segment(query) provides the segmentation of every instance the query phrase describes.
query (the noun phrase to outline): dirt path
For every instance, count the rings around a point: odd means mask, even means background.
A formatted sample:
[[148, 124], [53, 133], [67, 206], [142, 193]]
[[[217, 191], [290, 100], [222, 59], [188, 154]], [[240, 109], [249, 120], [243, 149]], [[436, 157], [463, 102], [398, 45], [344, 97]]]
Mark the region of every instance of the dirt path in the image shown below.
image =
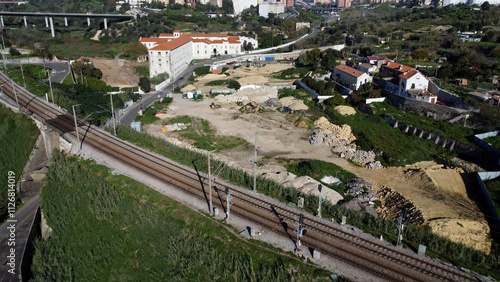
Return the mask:
[[[222, 103], [222, 109], [212, 109], [208, 106], [214, 99], [206, 98], [202, 101], [196, 102], [190, 99], [183, 99], [176, 96], [168, 111], [168, 116], [180, 116], [184, 115], [203, 118], [210, 122], [217, 130], [218, 134], [240, 137], [250, 143], [254, 143], [254, 135], [258, 133], [258, 148], [259, 156], [293, 159], [316, 159], [336, 164], [373, 184], [373, 190], [378, 190], [384, 187], [388, 187], [398, 192], [405, 198], [412, 202], [422, 213], [425, 221], [439, 234], [447, 236], [454, 240], [484, 251], [489, 252], [491, 243], [488, 238], [489, 228], [487, 223], [475, 202], [468, 197], [461, 170], [447, 169], [433, 162], [423, 162], [405, 167], [393, 167], [376, 170], [370, 170], [353, 164], [339, 157], [326, 147], [312, 147], [309, 143], [308, 138], [311, 133], [308, 129], [298, 128], [288, 121], [285, 114], [275, 111], [268, 111], [258, 114], [240, 114], [239, 107], [234, 103]], [[228, 150], [216, 154], [229, 164], [249, 171], [253, 171], [253, 150], [240, 151], [236, 150]], [[200, 79], [193, 86], [207, 94], [206, 79]], [[251, 74], [237, 73], [251, 79], [259, 73]], [[262, 77], [253, 81], [262, 81], [268, 77]], [[259, 69], [253, 69], [252, 72], [259, 72]], [[271, 72], [262, 72], [269, 76]], [[250, 100], [257, 97], [248, 96]], [[277, 69], [281, 67], [272, 66]]]
[[136, 87], [139, 81], [139, 77], [136, 73], [133, 67], [149, 67], [148, 63], [140, 63], [133, 61], [123, 60], [119, 60], [116, 67], [113, 59], [97, 58], [91, 58], [90, 60], [96, 68], [100, 69], [103, 74], [102, 80], [106, 82], [109, 85], [116, 87]]

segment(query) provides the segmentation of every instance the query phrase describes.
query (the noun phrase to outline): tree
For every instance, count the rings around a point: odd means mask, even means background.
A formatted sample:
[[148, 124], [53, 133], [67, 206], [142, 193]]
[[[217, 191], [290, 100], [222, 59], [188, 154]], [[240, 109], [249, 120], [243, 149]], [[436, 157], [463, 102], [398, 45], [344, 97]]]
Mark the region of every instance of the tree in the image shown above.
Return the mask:
[[228, 88], [231, 88], [236, 90], [240, 89], [241, 86], [239, 82], [235, 80], [231, 80], [228, 85]]
[[20, 52], [15, 48], [11, 47], [9, 51], [10, 55], [12, 56], [16, 56], [20, 55]]
[[423, 49], [416, 49], [411, 55], [413, 59], [418, 60], [424, 60], [429, 58], [429, 52], [427, 50]]
[[132, 55], [146, 55], [148, 54], [148, 50], [147, 47], [142, 44], [138, 42], [132, 42], [134, 43], [130, 43], [124, 51], [124, 55], [128, 57]]
[[140, 77], [140, 79], [138, 85], [142, 91], [147, 93], [148, 92], [151, 90], [151, 84], [149, 78], [145, 77]]
[[225, 13], [228, 14], [232, 14], [234, 13], [234, 9], [232, 0], [223, 0], [222, 3], [222, 7]]

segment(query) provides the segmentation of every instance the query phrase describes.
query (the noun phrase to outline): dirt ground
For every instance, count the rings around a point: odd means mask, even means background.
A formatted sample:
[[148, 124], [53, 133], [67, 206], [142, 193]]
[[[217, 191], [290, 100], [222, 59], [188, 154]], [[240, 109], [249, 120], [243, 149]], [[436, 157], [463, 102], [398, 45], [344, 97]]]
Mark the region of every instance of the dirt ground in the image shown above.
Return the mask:
[[[258, 154], [261, 162], [267, 165], [259, 167], [259, 173], [282, 180], [288, 178], [278, 175], [286, 173], [270, 159], [265, 157], [296, 159], [316, 159], [334, 163], [364, 179], [372, 184], [375, 191], [387, 187], [392, 189], [414, 204], [422, 214], [425, 224], [429, 224], [436, 233], [446, 236], [455, 241], [464, 243], [472, 247], [489, 253], [491, 242], [489, 238], [489, 227], [477, 204], [468, 197], [463, 175], [460, 169], [446, 168], [433, 162], [424, 162], [405, 167], [394, 167], [372, 170], [357, 166], [339, 157], [326, 147], [312, 147], [308, 140], [311, 131], [305, 128], [297, 127], [287, 119], [287, 115], [275, 110], [261, 113], [241, 113], [235, 101], [218, 98], [212, 99], [207, 97], [202, 101], [197, 102], [174, 95], [174, 100], [163, 119], [184, 115], [203, 118], [216, 127], [218, 134], [240, 137], [251, 144], [255, 142], [255, 134], [258, 134]], [[256, 90], [253, 97], [251, 89], [246, 89], [245, 94], [240, 97], [248, 97], [249, 102], [276, 95], [271, 86], [291, 84], [291, 81], [271, 79], [271, 73], [290, 68], [289, 64], [273, 64], [262, 67], [241, 67], [235, 70], [228, 70], [230, 76], [212, 74], [197, 78], [195, 84], [184, 87], [184, 91], [200, 90], [206, 95], [210, 89], [218, 87], [204, 86], [210, 80], [237, 79], [242, 86], [255, 84], [263, 87]], [[253, 150], [226, 150], [214, 154], [216, 158], [224, 160], [229, 164], [253, 172]], [[171, 132], [163, 133], [160, 125], [144, 126], [149, 133], [171, 140], [176, 140], [176, 134]], [[214, 101], [222, 103], [221, 109], [212, 109], [208, 106]], [[338, 195], [330, 195], [329, 199], [333, 202], [339, 201]], [[191, 146], [184, 142], [177, 140], [178, 145]], [[349, 108], [342, 111], [349, 113]], [[116, 80], [121, 76], [118, 73]], [[105, 69], [100, 69], [106, 74]]]
[[143, 63], [139, 63], [139, 62], [120, 59], [116, 60], [111, 59], [99, 58], [91, 58], [90, 60], [94, 65], [94, 66], [102, 71], [103, 75], [102, 80], [106, 82], [110, 86], [123, 88], [126, 87], [137, 87], [139, 80], [139, 76], [134, 72], [134, 67], [140, 66], [145, 67], [149, 67], [149, 64], [147, 62]]

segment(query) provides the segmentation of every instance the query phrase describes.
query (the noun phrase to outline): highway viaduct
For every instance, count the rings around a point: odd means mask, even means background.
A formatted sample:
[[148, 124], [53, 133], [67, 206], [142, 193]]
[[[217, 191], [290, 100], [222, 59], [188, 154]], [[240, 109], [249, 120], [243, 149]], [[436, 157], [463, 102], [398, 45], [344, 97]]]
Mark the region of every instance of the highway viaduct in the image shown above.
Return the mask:
[[81, 13], [61, 13], [39, 12], [8, 12], [0, 11], [0, 28], [4, 28], [4, 16], [17, 17], [23, 17], [24, 21], [24, 25], [27, 29], [28, 25], [27, 18], [30, 17], [45, 17], [46, 28], [50, 26], [51, 32], [52, 37], [55, 37], [55, 31], [53, 18], [56, 17], [60, 18], [64, 18], [65, 26], [68, 26], [68, 18], [86, 18], [89, 27], [91, 23], [89, 19], [94, 18], [104, 19], [104, 29], [108, 29], [107, 20], [109, 19], [128, 20], [136, 18], [132, 15], [110, 14], [103, 14]]

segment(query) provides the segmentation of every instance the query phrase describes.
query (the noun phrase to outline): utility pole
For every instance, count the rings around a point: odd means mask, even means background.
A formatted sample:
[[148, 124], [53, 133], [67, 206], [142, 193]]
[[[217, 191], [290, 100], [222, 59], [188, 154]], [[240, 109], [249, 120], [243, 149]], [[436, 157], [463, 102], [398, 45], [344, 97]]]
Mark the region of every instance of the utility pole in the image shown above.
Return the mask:
[[208, 156], [208, 169], [209, 187], [209, 203], [210, 215], [213, 215], [213, 211], [212, 196], [212, 183], [211, 174], [210, 159], [210, 155], [211, 153], [217, 151], [215, 150], [211, 151], [209, 151], [207, 152]]
[[300, 245], [301, 247], [300, 239], [303, 235], [303, 230], [302, 225], [304, 220], [304, 216], [303, 213], [301, 213], [295, 224], [297, 228], [296, 248], [297, 251], [300, 251]]
[[53, 92], [51, 82], [51, 78], [50, 73], [47, 69], [47, 73], [50, 89], [52, 101], [52, 104], [56, 103], [54, 101], [54, 99]]
[[256, 193], [256, 182], [257, 164], [257, 139], [258, 135], [256, 133], [255, 135], [255, 148], [254, 153], [255, 157], [254, 162], [254, 169], [253, 186], [253, 192]]
[[399, 215], [398, 222], [398, 227], [397, 225], [398, 231], [397, 246], [400, 247], [402, 247], [402, 243], [403, 235], [404, 225], [406, 218], [406, 214], [407, 210], [405, 209], [404, 213], [400, 213]]
[[113, 105], [112, 95], [113, 94], [109, 93], [111, 102], [111, 111], [113, 122], [113, 126], [114, 134], [116, 137], [116, 121]]
[[23, 82], [24, 88], [26, 88], [26, 86], [24, 74], [21, 60], [18, 62], [20, 62], [20, 66]]
[[18, 105], [19, 106], [20, 106], [18, 101], [17, 92], [16, 94], [16, 89], [13, 79], [11, 79], [11, 81], [15, 97], [16, 101], [16, 102]]
[[80, 141], [79, 140], [80, 138], [79, 137], [78, 126], [76, 118], [75, 107], [80, 105], [72, 105], [72, 107], [74, 118], [75, 128], [77, 137], [77, 141], [78, 151], [80, 151], [80, 149], [81, 145], [79, 145]]
[[322, 218], [321, 217], [321, 206], [323, 202], [324, 201], [322, 195], [323, 197], [323, 191], [322, 186], [320, 183], [318, 186], [319, 193], [320, 191], [319, 196], [319, 204], [317, 212], [318, 210], [318, 217]]
[[230, 188], [226, 187], [225, 191], [226, 195], [226, 207], [227, 205], [226, 219], [229, 219], [230, 213], [230, 208], [232, 204], [230, 201], [231, 201], [232, 196], [233, 192], [228, 189]]

